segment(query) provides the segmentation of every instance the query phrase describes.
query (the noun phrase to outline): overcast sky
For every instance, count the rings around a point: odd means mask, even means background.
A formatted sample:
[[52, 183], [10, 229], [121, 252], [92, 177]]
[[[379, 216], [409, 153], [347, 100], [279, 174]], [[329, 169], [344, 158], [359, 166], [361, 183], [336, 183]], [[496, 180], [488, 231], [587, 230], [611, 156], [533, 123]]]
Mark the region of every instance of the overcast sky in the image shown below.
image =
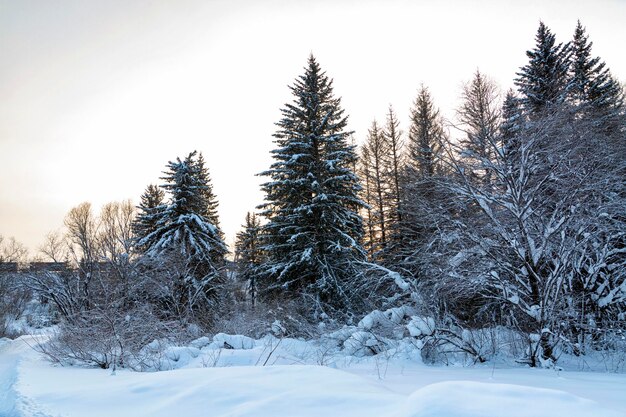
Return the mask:
[[619, 80], [626, 80], [626, 1], [348, 1], [266, 1], [0, 0], [0, 234], [25, 243], [34, 255], [47, 232], [60, 229], [66, 212], [83, 201], [90, 201], [97, 210], [108, 201], [131, 199], [136, 203], [147, 184], [157, 183], [166, 163], [195, 149], [204, 153], [220, 204], [221, 223], [230, 243], [248, 211], [263, 201], [256, 173], [269, 168], [272, 137], [283, 104], [291, 99], [288, 87], [301, 72], [311, 51], [334, 82], [336, 96], [340, 96], [357, 140], [362, 141], [373, 118], [383, 121], [388, 104], [393, 104], [406, 131], [409, 108], [421, 82], [428, 86], [445, 116], [452, 119], [461, 86], [477, 68], [495, 80], [503, 90], [510, 88], [517, 69], [528, 61], [524, 52], [532, 47], [540, 18], [563, 42], [570, 39], [578, 18], [584, 23], [594, 44], [594, 54], [602, 57]]

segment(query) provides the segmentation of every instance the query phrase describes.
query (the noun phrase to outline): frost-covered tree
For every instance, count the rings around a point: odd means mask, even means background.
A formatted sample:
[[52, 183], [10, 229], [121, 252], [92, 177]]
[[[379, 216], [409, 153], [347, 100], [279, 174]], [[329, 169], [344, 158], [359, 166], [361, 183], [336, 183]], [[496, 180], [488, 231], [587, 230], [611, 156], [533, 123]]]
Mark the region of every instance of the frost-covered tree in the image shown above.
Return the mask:
[[550, 107], [564, 101], [566, 96], [568, 83], [568, 68], [570, 48], [568, 44], [556, 43], [556, 37], [544, 23], [541, 21], [535, 39], [536, 43], [535, 48], [526, 52], [530, 62], [520, 69], [515, 80], [516, 85], [521, 96], [521, 100], [525, 110], [533, 114], [538, 114]]
[[208, 202], [206, 196], [208, 185], [199, 168], [196, 152], [192, 152], [183, 160], [170, 161], [162, 178], [165, 182], [161, 187], [170, 193], [170, 201], [157, 220], [156, 229], [138, 242], [139, 246], [146, 248], [144, 262], [154, 266], [153, 274], [165, 276], [165, 281], [157, 283], [161, 287], [156, 290], [167, 309], [178, 316], [193, 315], [197, 313], [212, 314], [211, 308], [218, 300], [218, 291], [222, 285], [223, 277], [221, 270], [227, 249], [221, 237], [219, 229], [204, 216], [207, 211]]
[[264, 259], [264, 254], [261, 248], [260, 234], [261, 230], [261, 225], [260, 220], [255, 213], [247, 212], [245, 222], [241, 231], [236, 235], [235, 250], [235, 259], [239, 281], [244, 282], [252, 304], [254, 306], [257, 300], [258, 288], [257, 277], [258, 273], [258, 269]]
[[266, 202], [259, 207], [268, 221], [263, 227], [263, 248], [269, 256], [263, 267], [263, 286], [267, 294], [276, 297], [304, 297], [315, 313], [349, 312], [359, 301], [358, 292], [359, 264], [366, 256], [361, 244], [363, 231], [362, 220], [357, 211], [364, 206], [358, 195], [361, 188], [353, 169], [356, 158], [354, 146], [349, 144], [350, 132], [346, 130], [347, 120], [338, 98], [334, 97], [332, 81], [322, 70], [314, 57], [310, 56], [304, 74], [298, 77], [291, 88], [294, 99], [281, 110], [283, 117], [277, 124], [279, 130], [274, 134], [276, 147], [272, 152], [274, 161], [269, 170], [260, 174], [270, 179], [262, 185]]
[[[555, 347], [560, 346], [578, 352], [580, 348], [578, 336], [590, 333], [591, 326], [599, 329], [600, 317], [617, 317], [624, 304], [624, 275], [620, 271], [624, 262], [620, 257], [619, 238], [624, 232], [624, 224], [614, 210], [625, 205], [619, 196], [620, 183], [614, 181], [618, 176], [621, 162], [601, 149], [602, 138], [595, 133], [590, 119], [572, 119], [570, 106], [561, 105], [514, 133], [517, 146], [514, 152], [499, 152], [498, 142], [491, 142], [494, 159], [486, 162], [485, 168], [492, 172], [493, 183], [489, 185], [474, 181], [452, 146], [448, 145], [449, 161], [457, 173], [448, 179], [447, 186], [464, 206], [477, 209], [463, 211], [459, 207], [441, 220], [429, 243], [427, 275], [432, 283], [428, 293], [445, 306], [447, 314], [463, 316], [476, 327], [481, 325], [476, 319], [498, 318], [528, 337], [528, 361], [533, 366], [556, 359]], [[474, 316], [466, 316], [467, 306], [471, 306]], [[602, 313], [603, 308], [609, 308], [613, 315]], [[545, 137], [556, 139], [546, 144]]]
[[156, 231], [157, 227], [157, 223], [166, 208], [164, 199], [165, 195], [164, 191], [157, 185], [149, 184], [140, 198], [140, 203], [137, 208], [138, 212], [133, 224], [133, 231], [136, 251], [141, 253], [146, 249], [138, 246], [137, 243], [152, 233]]
[[520, 133], [524, 126], [524, 116], [522, 110], [520, 101], [515, 95], [513, 90], [509, 90], [506, 95], [502, 105], [501, 116], [501, 120], [499, 130], [499, 137], [500, 147], [503, 153], [514, 153], [519, 144], [515, 137]]

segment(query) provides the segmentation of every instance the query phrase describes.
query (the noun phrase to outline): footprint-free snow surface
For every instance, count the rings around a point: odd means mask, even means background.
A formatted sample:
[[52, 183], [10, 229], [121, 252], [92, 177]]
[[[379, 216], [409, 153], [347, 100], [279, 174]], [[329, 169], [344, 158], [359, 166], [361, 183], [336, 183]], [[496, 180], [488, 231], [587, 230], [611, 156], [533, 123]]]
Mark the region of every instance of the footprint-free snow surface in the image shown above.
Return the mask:
[[[279, 416], [352, 417], [539, 417], [626, 416], [626, 375], [552, 371], [532, 369], [451, 368], [425, 366], [413, 361], [364, 361], [348, 364], [340, 369], [314, 365], [233, 366], [205, 367], [207, 362], [190, 363], [188, 367], [167, 371], [142, 373], [52, 366], [27, 346], [27, 337], [13, 341], [0, 342], [0, 417], [172, 417]], [[247, 353], [251, 357], [260, 353], [251, 348]]]

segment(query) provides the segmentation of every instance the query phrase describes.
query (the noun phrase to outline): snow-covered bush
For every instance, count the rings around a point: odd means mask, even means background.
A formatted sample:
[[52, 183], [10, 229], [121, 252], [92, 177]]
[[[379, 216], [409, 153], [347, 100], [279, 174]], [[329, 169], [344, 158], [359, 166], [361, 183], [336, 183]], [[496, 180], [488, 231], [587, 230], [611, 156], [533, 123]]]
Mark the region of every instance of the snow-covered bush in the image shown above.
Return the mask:
[[[39, 344], [36, 348], [54, 362], [65, 364], [95, 366], [105, 369], [112, 367], [127, 367], [138, 370], [155, 369], [155, 356], [164, 354], [169, 342], [179, 342], [189, 339], [189, 335], [178, 323], [160, 321], [148, 308], [140, 308], [123, 312], [109, 307], [109, 309], [93, 309], [86, 314], [60, 324], [56, 332], [50, 340]], [[154, 344], [155, 337], [161, 342]]]
[[20, 327], [14, 324], [24, 315], [28, 303], [32, 297], [32, 292], [20, 284], [23, 276], [16, 274], [7, 274], [0, 272], [0, 337], [9, 337], [14, 338], [22, 333]]

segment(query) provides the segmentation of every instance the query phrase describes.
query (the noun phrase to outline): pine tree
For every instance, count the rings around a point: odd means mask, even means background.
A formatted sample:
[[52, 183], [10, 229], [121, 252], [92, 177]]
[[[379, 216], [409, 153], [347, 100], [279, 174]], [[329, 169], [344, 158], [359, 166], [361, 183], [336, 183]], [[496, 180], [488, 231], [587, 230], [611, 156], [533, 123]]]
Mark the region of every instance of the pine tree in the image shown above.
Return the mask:
[[135, 250], [140, 253], [144, 252], [146, 248], [138, 245], [140, 241], [150, 234], [156, 231], [158, 221], [166, 207], [164, 204], [164, 199], [165, 195], [162, 189], [150, 183], [140, 198], [140, 203], [138, 207], [138, 213], [133, 224], [133, 230], [135, 246]]
[[515, 95], [513, 90], [509, 90], [506, 95], [502, 106], [501, 115], [501, 120], [499, 130], [499, 148], [501, 151], [501, 157], [508, 161], [512, 161], [515, 155], [519, 150], [519, 136], [523, 129], [524, 119], [520, 101]]
[[572, 43], [572, 51], [570, 69], [570, 86], [569, 93], [576, 105], [588, 106], [592, 116], [597, 119], [597, 124], [610, 124], [623, 110], [624, 100], [622, 88], [619, 84], [611, 75], [605, 63], [601, 61], [599, 57], [592, 58], [591, 53], [593, 42], [589, 41], [585, 29], [578, 20]]
[[263, 227], [264, 249], [269, 256], [264, 268], [264, 285], [268, 294], [292, 298], [300, 296], [312, 301], [314, 313], [335, 312], [352, 309], [357, 301], [355, 282], [358, 278], [358, 265], [365, 257], [361, 242], [363, 232], [362, 221], [356, 210], [365, 205], [358, 197], [360, 189], [358, 178], [352, 169], [356, 159], [354, 146], [349, 145], [350, 132], [346, 131], [347, 119], [340, 105], [340, 99], [333, 96], [332, 80], [323, 72], [314, 57], [310, 56], [304, 74], [297, 78], [291, 90], [295, 100], [282, 109], [283, 118], [277, 123], [279, 129], [274, 135], [277, 148], [271, 152], [275, 161], [269, 170], [260, 174], [271, 179], [262, 185], [266, 202], [260, 207], [268, 221]]
[[139, 245], [147, 248], [145, 254], [152, 262], [161, 266], [177, 276], [171, 276], [175, 290], [174, 295], [173, 307], [180, 314], [181, 308], [192, 314], [199, 310], [204, 311], [217, 300], [217, 292], [222, 280], [221, 269], [227, 249], [219, 233], [219, 229], [204, 217], [207, 208], [206, 193], [208, 186], [199, 169], [195, 150], [183, 160], [170, 161], [162, 179], [166, 182], [161, 187], [170, 192], [170, 201], [157, 220], [156, 230], [139, 241]]
[[245, 222], [241, 231], [236, 235], [235, 252], [235, 261], [237, 265], [238, 276], [239, 280], [246, 283], [246, 289], [250, 296], [253, 307], [256, 303], [258, 291], [257, 279], [258, 269], [263, 260], [263, 253], [261, 249], [260, 235], [261, 227], [260, 221], [255, 213], [247, 212]]
[[462, 103], [456, 114], [461, 124], [461, 128], [465, 134], [465, 138], [460, 141], [461, 155], [475, 180], [479, 180], [486, 184], [491, 183], [491, 171], [485, 167], [497, 156], [493, 154], [494, 145], [497, 139], [500, 115], [496, 103], [498, 99], [497, 89], [494, 83], [487, 79], [477, 70], [472, 81], [465, 85], [462, 92]]
[[441, 142], [444, 138], [444, 133], [442, 121], [438, 110], [435, 106], [431, 96], [427, 88], [422, 86], [419, 91], [410, 115], [410, 119], [411, 123], [409, 132], [407, 149], [408, 153], [407, 163], [408, 167], [414, 174], [421, 178], [428, 178], [433, 177], [436, 173], [438, 164], [441, 157]]
[[568, 81], [568, 61], [570, 50], [569, 44], [556, 43], [555, 35], [541, 21], [535, 38], [536, 42], [535, 48], [526, 52], [530, 60], [528, 64], [521, 68], [517, 74], [518, 78], [514, 81], [521, 95], [521, 100], [525, 110], [535, 115], [554, 105], [562, 103], [566, 96]]
[[436, 226], [432, 221], [438, 208], [438, 197], [437, 180], [446, 173], [443, 168], [443, 150], [442, 146], [447, 140], [440, 115], [427, 88], [422, 86], [419, 91], [410, 114], [410, 125], [401, 184], [401, 220], [399, 224], [399, 241], [394, 244], [393, 253], [397, 267], [417, 276], [423, 257], [421, 252], [425, 243]]

